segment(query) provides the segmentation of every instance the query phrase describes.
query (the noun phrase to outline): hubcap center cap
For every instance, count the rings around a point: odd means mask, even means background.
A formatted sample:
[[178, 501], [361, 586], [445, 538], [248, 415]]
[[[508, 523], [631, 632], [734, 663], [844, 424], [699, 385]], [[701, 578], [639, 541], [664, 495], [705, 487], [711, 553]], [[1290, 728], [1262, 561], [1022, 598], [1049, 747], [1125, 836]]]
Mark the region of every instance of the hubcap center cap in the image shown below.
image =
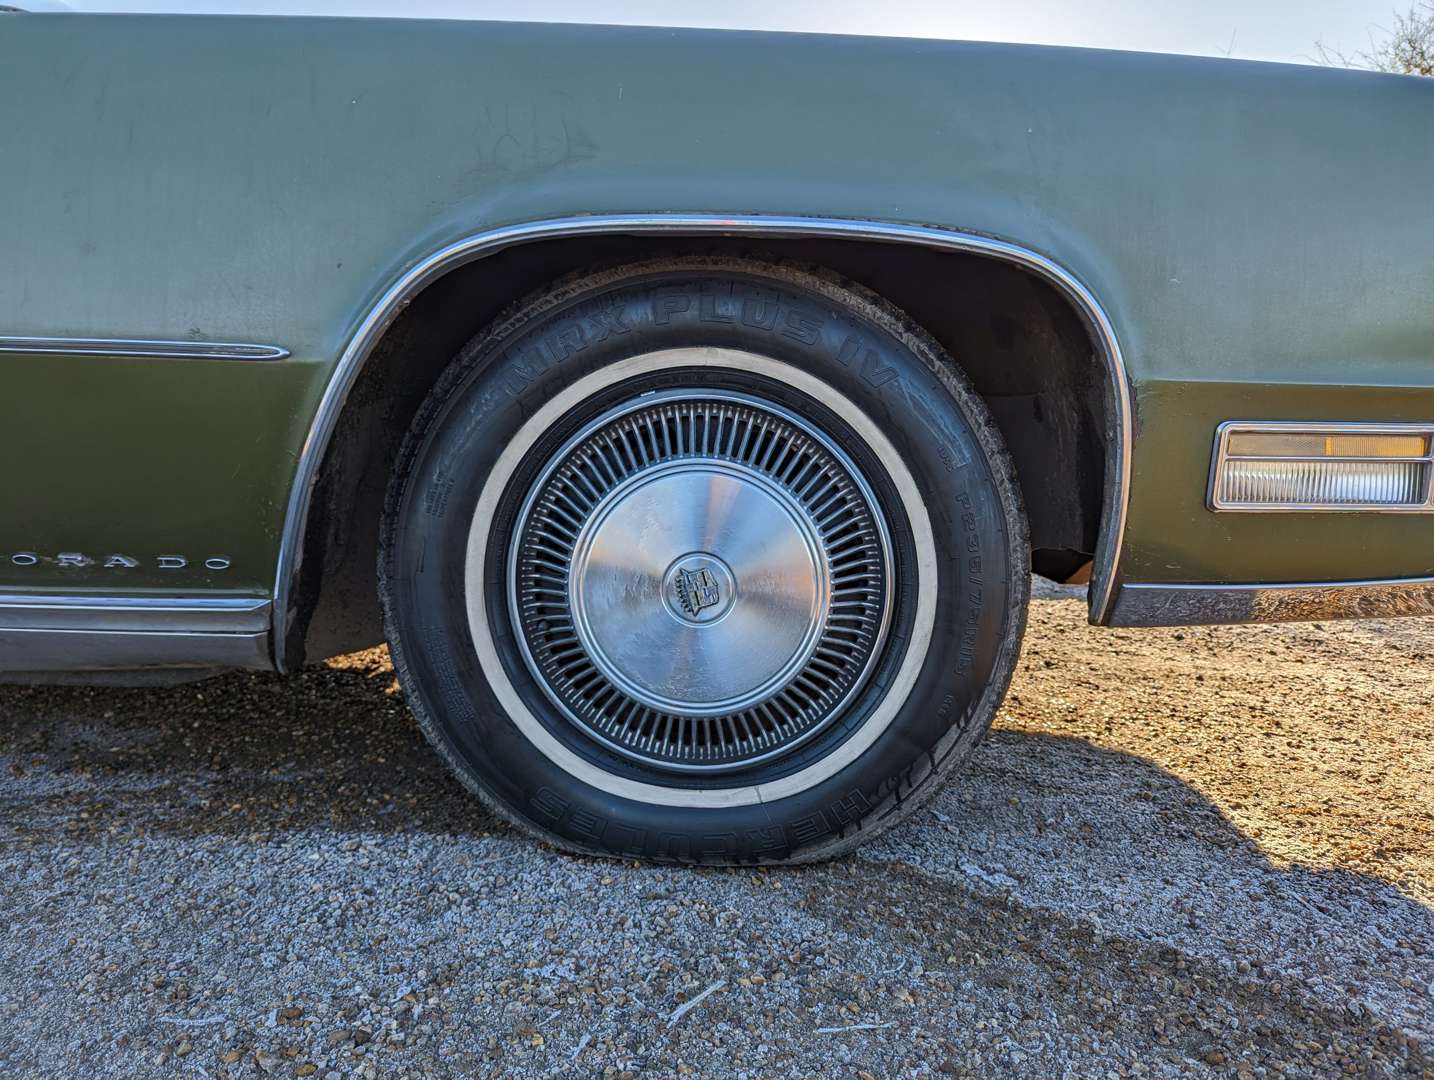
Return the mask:
[[695, 552], [675, 560], [664, 576], [662, 594], [667, 610], [681, 622], [699, 626], [715, 623], [730, 612], [737, 597], [737, 584], [729, 567], [716, 556], [703, 552]]
[[758, 473], [717, 460], [689, 459], [642, 470], [610, 492], [580, 531], [573, 550], [568, 589], [578, 637], [599, 669], [630, 697], [655, 709], [680, 715], [718, 715], [754, 705], [780, 690], [808, 659], [822, 629], [830, 592], [827, 568], [809, 515], [788, 493]]

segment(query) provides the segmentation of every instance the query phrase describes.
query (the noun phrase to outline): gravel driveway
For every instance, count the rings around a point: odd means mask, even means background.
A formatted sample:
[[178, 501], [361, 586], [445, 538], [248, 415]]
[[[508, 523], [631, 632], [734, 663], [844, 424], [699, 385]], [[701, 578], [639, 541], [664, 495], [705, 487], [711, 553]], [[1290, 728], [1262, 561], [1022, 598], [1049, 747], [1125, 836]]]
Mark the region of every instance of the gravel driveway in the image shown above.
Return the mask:
[[845, 861], [788, 871], [673, 870], [566, 857], [515, 833], [466, 798], [426, 747], [405, 709], [383, 649], [348, 657], [291, 679], [245, 674], [159, 690], [0, 688], [0, 922], [0, 1074], [8, 1076], [675, 1076], [817, 1077], [1434, 1074], [1434, 622], [1138, 631], [1093, 631], [1073, 594], [1047, 588], [1036, 602], [1022, 666], [996, 730], [961, 778], [912, 821]]

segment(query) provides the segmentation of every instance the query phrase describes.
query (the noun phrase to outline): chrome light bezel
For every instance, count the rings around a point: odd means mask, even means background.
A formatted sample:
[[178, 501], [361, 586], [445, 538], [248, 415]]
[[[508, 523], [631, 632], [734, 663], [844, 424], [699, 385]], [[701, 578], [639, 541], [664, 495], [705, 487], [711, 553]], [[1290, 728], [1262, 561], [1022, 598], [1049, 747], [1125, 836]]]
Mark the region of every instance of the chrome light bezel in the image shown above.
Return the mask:
[[[1216, 430], [1212, 462], [1207, 485], [1207, 506], [1211, 511], [1226, 513], [1289, 513], [1293, 512], [1336, 513], [1434, 513], [1434, 423], [1388, 422], [1305, 422], [1232, 420], [1221, 423]], [[1279, 503], [1229, 502], [1220, 498], [1220, 483], [1226, 463], [1233, 460], [1354, 462], [1365, 461], [1384, 463], [1422, 463], [1425, 467], [1424, 498], [1420, 503]], [[1231, 436], [1246, 433], [1267, 434], [1372, 436], [1379, 435], [1425, 437], [1426, 454], [1419, 456], [1364, 457], [1354, 456], [1312, 456], [1290, 455], [1265, 457], [1229, 454], [1228, 448]]]

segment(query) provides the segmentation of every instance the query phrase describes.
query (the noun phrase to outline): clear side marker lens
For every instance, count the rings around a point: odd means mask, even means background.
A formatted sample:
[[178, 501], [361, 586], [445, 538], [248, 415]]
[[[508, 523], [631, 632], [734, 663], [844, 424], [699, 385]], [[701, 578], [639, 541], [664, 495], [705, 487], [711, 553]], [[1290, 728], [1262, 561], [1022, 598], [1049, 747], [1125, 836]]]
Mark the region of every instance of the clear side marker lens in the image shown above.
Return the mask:
[[1212, 510], [1276, 511], [1281, 510], [1370, 510], [1434, 512], [1431, 488], [1434, 468], [1434, 425], [1352, 425], [1228, 422], [1218, 430], [1209, 495]]

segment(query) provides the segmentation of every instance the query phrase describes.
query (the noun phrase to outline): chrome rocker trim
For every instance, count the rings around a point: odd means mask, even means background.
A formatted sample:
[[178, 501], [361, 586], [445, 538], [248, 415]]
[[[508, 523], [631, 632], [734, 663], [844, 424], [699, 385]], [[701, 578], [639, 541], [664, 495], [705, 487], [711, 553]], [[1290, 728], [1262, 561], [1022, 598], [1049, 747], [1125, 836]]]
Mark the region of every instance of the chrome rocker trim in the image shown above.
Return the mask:
[[1312, 621], [1358, 618], [1387, 618], [1434, 615], [1434, 577], [1346, 582], [1230, 585], [1214, 584], [1122, 584], [1115, 595], [1109, 625], [1119, 627], [1145, 627]]
[[119, 358], [192, 359], [271, 361], [287, 358], [290, 354], [288, 349], [271, 345], [217, 342], [9, 336], [0, 336], [0, 354], [24, 354], [42, 356], [99, 356]]
[[42, 673], [170, 668], [225, 668], [272, 669], [269, 647], [270, 602], [266, 599], [239, 597], [168, 598], [148, 597], [89, 597], [28, 594], [0, 596], [0, 672]]
[[876, 240], [986, 256], [1022, 267], [1053, 284], [1078, 307], [1098, 345], [1107, 373], [1110, 414], [1115, 417], [1114, 430], [1108, 433], [1105, 478], [1105, 502], [1089, 592], [1090, 621], [1108, 623], [1128, 506], [1134, 414], [1132, 390], [1113, 324], [1092, 292], [1074, 275], [1048, 257], [1008, 241], [952, 229], [876, 221], [760, 215], [668, 214], [615, 214], [549, 219], [491, 228], [453, 242], [415, 263], [384, 292], [356, 329], [329, 380], [304, 443], [294, 477], [277, 564], [273, 613], [273, 634], [276, 668], [288, 671], [285, 650], [292, 590], [296, 581], [308, 513], [321, 462], [349, 394], [373, 348], [407, 303], [432, 281], [455, 268], [517, 244], [595, 234], [696, 236], [723, 235]]

